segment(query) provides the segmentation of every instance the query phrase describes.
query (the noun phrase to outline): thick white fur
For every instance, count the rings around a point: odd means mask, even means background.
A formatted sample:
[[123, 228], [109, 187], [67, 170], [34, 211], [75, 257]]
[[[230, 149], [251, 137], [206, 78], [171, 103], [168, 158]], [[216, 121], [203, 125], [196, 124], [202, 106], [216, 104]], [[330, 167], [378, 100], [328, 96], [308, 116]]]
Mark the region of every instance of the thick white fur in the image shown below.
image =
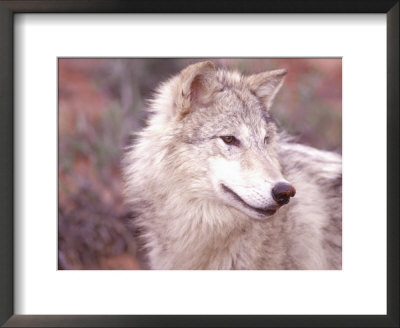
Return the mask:
[[[197, 64], [171, 79], [161, 86], [149, 109], [151, 113], [146, 128], [138, 134], [137, 141], [127, 153], [125, 160], [126, 197], [135, 214], [134, 223], [138, 230], [138, 239], [145, 254], [145, 264], [151, 269], [341, 269], [341, 159], [340, 155], [285, 141], [271, 126], [265, 127], [261, 119], [258, 97], [268, 111], [276, 92], [283, 83], [284, 71], [266, 72], [263, 80], [261, 75], [246, 78], [235, 72], [217, 71], [209, 64]], [[273, 215], [262, 217], [236, 201], [219, 187], [224, 183], [250, 205], [259, 208], [266, 207], [273, 203], [271, 189], [278, 181], [289, 181], [297, 190], [296, 196]], [[241, 143], [238, 147], [228, 146], [217, 136], [235, 132], [240, 137]], [[273, 136], [273, 140], [269, 146], [263, 146], [262, 141], [265, 134]], [[181, 92], [182, 86], [193, 91], [188, 98]], [[262, 97], [252, 90], [255, 82], [261, 89]], [[230, 118], [233, 122], [220, 129]], [[191, 84], [194, 78], [198, 82]]]

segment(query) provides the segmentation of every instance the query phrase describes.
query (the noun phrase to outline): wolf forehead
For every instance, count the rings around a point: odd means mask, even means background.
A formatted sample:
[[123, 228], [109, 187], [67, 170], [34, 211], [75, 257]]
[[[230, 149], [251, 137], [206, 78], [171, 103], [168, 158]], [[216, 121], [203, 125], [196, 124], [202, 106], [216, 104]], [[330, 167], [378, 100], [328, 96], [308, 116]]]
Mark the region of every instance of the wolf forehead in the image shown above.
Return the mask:
[[[273, 122], [272, 118], [269, 112], [273, 97], [279, 89], [286, 71], [282, 70], [271, 71], [248, 76], [243, 75], [236, 71], [230, 71], [223, 69], [216, 70], [213, 65], [210, 65], [206, 62], [190, 66], [182, 72], [174, 81], [175, 97], [176, 101], [174, 104], [178, 119], [185, 121], [196, 121], [200, 124], [208, 122], [208, 118], [212, 118], [219, 125], [212, 128], [226, 129], [241, 125], [246, 125], [254, 127], [263, 127], [267, 124]], [[192, 74], [185, 74], [186, 70], [192, 71]]]
[[215, 136], [230, 135], [237, 137], [241, 136], [244, 137], [248, 136], [258, 139], [257, 135], [272, 134], [276, 131], [275, 122], [269, 113], [255, 107], [237, 105], [229, 100], [225, 102], [223, 101], [213, 107], [202, 109], [195, 113], [184, 118], [179, 125], [181, 127], [180, 131], [184, 134], [199, 138], [207, 138]]
[[[228, 114], [232, 114], [232, 119], [235, 120], [246, 121], [246, 118], [255, 116], [260, 119], [260, 115], [267, 120], [270, 118], [269, 112], [262, 100], [251, 90], [250, 86], [242, 82], [246, 78], [238, 72], [227, 71], [222, 69], [216, 70], [215, 81], [219, 88], [215, 94], [210, 104], [214, 110], [221, 111], [224, 115]], [[216, 114], [215, 111], [211, 114]]]
[[[236, 116], [242, 119], [248, 116], [245, 114], [259, 113], [263, 113], [269, 118], [268, 110], [260, 97], [251, 89], [251, 85], [246, 81], [248, 77], [236, 71], [231, 71], [220, 68], [211, 76], [210, 81], [202, 81], [205, 85], [202, 87], [209, 90], [198, 91], [205, 93], [210, 92], [210, 96], [209, 101], [202, 104], [204, 108], [213, 107], [214, 110], [219, 110], [226, 115], [228, 111]], [[215, 112], [206, 111], [215, 116]], [[194, 92], [192, 88], [190, 92]]]

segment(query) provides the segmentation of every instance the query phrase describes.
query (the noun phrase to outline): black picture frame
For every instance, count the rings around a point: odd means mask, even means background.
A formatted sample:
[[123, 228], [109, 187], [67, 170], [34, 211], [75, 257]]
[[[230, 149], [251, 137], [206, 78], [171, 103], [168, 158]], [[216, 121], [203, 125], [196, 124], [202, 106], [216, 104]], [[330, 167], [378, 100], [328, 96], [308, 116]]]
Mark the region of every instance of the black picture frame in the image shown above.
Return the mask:
[[[111, 327], [168, 326], [183, 327], [206, 326], [236, 326], [301, 327], [399, 327], [399, 144], [399, 0], [307, 0], [273, 0], [269, 1], [253, 0], [190, 1], [140, 0], [136, 1], [120, 0], [57, 0], [0, 0], [0, 202], [0, 323], [6, 327]], [[14, 15], [19, 13], [384, 13], [387, 17], [387, 247], [387, 315], [293, 315], [229, 316], [217, 315], [211, 316], [163, 315], [157, 316], [123, 315], [119, 316], [109, 315], [14, 315], [13, 228], [14, 212], [14, 127], [13, 88], [13, 41]]]

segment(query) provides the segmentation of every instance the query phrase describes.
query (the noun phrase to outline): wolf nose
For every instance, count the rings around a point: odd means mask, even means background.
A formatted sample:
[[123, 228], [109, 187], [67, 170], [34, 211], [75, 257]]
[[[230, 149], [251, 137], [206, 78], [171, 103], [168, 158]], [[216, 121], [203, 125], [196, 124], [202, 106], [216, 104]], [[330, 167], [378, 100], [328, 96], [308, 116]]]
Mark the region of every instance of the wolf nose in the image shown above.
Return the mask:
[[275, 185], [272, 190], [272, 195], [274, 199], [280, 206], [288, 203], [290, 199], [290, 197], [292, 197], [295, 195], [296, 191], [294, 187], [287, 183], [284, 183], [280, 182]]

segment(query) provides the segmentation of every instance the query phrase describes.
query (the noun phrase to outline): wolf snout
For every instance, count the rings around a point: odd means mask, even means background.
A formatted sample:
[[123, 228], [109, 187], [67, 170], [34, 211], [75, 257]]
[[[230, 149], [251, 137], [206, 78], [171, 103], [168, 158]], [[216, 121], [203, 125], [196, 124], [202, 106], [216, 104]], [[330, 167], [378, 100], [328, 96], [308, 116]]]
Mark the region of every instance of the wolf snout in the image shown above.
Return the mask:
[[273, 199], [277, 202], [279, 206], [281, 206], [288, 203], [291, 197], [295, 196], [296, 191], [294, 187], [287, 183], [282, 182], [278, 183], [273, 187], [272, 192]]

